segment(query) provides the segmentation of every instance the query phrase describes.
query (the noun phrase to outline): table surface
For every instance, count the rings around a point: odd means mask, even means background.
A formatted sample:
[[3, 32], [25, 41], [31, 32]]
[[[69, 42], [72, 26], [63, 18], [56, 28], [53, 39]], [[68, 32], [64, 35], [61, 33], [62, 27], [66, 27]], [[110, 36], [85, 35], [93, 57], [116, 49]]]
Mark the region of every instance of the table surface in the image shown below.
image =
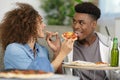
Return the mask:
[[74, 68], [87, 70], [120, 70], [120, 65], [119, 67], [115, 67], [105, 66], [94, 66], [96, 67], [92, 66], [79, 66], [71, 65], [63, 64], [63, 67], [68, 68]]

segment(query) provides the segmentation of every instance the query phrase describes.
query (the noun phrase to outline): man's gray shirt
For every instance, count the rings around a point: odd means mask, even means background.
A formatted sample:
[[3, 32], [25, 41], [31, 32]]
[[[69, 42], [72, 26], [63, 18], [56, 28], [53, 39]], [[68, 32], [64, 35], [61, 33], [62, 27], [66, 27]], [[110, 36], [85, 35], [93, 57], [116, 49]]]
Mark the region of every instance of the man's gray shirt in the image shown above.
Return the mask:
[[[73, 52], [73, 61], [79, 60], [83, 61], [96, 62], [101, 62], [100, 52], [99, 43], [99, 39], [97, 36], [97, 38], [93, 44], [88, 47], [81, 45], [80, 45], [78, 41], [75, 41]], [[105, 71], [99, 70], [94, 71], [92, 70], [87, 70], [73, 69], [73, 75], [78, 76], [82, 79], [79, 80], [94, 80], [94, 78], [97, 78], [95, 80], [107, 80], [105, 76], [106, 76]]]

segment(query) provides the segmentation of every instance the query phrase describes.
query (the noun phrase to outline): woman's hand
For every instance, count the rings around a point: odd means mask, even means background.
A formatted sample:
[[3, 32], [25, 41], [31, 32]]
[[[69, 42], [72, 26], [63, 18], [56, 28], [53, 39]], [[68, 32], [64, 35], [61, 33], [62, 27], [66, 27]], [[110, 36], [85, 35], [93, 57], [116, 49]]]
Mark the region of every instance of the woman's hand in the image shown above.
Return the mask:
[[[49, 47], [51, 48], [55, 55], [57, 55], [59, 53], [61, 46], [61, 42], [57, 32], [56, 33], [50, 32], [46, 32], [46, 39]], [[53, 38], [55, 39], [52, 39]]]
[[73, 45], [75, 40], [71, 39], [65, 39], [62, 43], [62, 44], [61, 48], [60, 53], [64, 53], [64, 55], [68, 55], [68, 52], [69, 54], [72, 49], [73, 49]]
[[70, 52], [73, 48], [73, 45], [75, 40], [71, 39], [65, 39], [62, 43], [61, 49], [58, 55], [52, 62], [52, 64], [55, 70], [59, 69], [57, 68], [62, 66], [60, 66], [62, 63], [62, 62], [64, 59]]

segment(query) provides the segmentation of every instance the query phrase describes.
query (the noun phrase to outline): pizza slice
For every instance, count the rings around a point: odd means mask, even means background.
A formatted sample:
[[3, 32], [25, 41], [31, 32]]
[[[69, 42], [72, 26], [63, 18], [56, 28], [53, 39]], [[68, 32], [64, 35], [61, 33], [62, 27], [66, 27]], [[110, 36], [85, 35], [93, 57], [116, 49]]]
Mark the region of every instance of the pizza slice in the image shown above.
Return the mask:
[[66, 39], [70, 39], [77, 40], [77, 34], [76, 34], [73, 32], [64, 32], [62, 35], [63, 38]]
[[105, 66], [103, 67], [109, 66], [109, 64], [105, 62], [96, 62], [96, 64], [95, 62], [96, 66]]

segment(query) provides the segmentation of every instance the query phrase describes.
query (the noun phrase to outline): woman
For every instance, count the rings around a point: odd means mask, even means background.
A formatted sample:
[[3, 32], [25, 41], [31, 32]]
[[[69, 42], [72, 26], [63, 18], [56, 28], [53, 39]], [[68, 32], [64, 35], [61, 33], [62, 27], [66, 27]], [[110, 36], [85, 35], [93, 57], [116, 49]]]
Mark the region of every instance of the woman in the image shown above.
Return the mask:
[[[39, 70], [43, 70], [47, 72], [51, 72], [56, 71], [58, 67], [59, 67], [63, 60], [71, 50], [73, 46], [74, 41], [70, 39], [68, 40], [64, 40], [64, 41], [61, 46], [60, 44], [60, 40], [57, 33], [47, 32], [47, 34], [46, 39], [49, 46], [53, 51], [55, 56], [54, 60], [50, 64], [48, 57], [48, 50], [43, 46], [38, 44], [37, 42], [37, 38], [43, 38], [45, 37], [44, 32], [45, 28], [45, 24], [42, 22], [42, 18], [38, 13], [31, 5], [24, 3], [15, 3], [19, 6], [13, 10], [7, 12], [0, 26], [1, 34], [1, 42], [4, 53], [4, 63], [5, 69], [28, 69]], [[51, 40], [52, 37], [56, 36], [56, 40]]]

